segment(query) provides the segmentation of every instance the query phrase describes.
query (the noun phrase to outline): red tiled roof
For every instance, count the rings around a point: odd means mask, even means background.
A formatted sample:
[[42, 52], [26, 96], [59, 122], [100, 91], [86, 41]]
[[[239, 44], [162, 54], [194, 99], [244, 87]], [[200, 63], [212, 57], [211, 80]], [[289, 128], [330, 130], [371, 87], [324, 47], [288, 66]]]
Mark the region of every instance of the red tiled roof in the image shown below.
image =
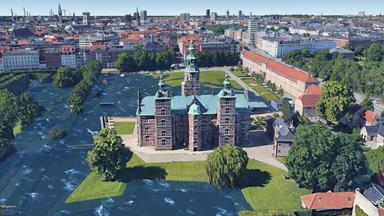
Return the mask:
[[314, 108], [319, 100], [320, 100], [321, 95], [304, 94], [298, 97], [298, 99], [302, 102], [303, 106], [303, 107], [310, 108]]
[[353, 208], [353, 204], [355, 196], [353, 192], [327, 192], [325, 193], [318, 193], [301, 196], [301, 200], [304, 205], [305, 208], [314, 210], [317, 209], [340, 209]]
[[317, 85], [311, 85], [307, 87], [305, 93], [313, 95], [321, 95], [321, 87]]
[[367, 110], [364, 115], [365, 120], [371, 123], [375, 122], [377, 115], [375, 112], [368, 110]]
[[300, 80], [307, 83], [316, 82], [318, 81], [303, 71], [299, 70], [299, 69], [274, 60], [263, 56], [259, 54], [249, 51], [243, 51], [242, 54], [244, 57], [258, 63], [262, 63], [266, 64], [266, 67], [271, 70], [281, 75], [282, 76], [290, 78], [296, 80]]

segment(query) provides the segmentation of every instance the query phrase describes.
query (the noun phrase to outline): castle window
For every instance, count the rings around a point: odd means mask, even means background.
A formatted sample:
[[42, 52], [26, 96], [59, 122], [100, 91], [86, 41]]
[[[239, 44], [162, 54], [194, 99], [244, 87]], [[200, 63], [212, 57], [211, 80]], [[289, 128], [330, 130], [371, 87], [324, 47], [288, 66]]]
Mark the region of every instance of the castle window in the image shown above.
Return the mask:
[[230, 120], [227, 116], [227, 118], [225, 118], [225, 122], [227, 125], [230, 121]]
[[161, 131], [161, 136], [166, 136], [166, 131]]
[[228, 108], [225, 108], [225, 113], [230, 113], [230, 108], [226, 107]]
[[166, 145], [166, 139], [162, 139], [161, 141], [162, 145]]
[[146, 134], [148, 134], [148, 130], [149, 131], [148, 127], [145, 127], [144, 132]]
[[161, 120], [161, 126], [166, 126], [166, 121], [165, 120]]
[[229, 129], [225, 129], [225, 130], [224, 134], [227, 135], [229, 134]]
[[149, 136], [145, 136], [145, 141], [148, 142], [149, 140]]
[[160, 111], [160, 115], [165, 115], [166, 113], [165, 109], [161, 109]]
[[228, 144], [229, 144], [229, 138], [227, 136], [225, 139], [225, 143]]

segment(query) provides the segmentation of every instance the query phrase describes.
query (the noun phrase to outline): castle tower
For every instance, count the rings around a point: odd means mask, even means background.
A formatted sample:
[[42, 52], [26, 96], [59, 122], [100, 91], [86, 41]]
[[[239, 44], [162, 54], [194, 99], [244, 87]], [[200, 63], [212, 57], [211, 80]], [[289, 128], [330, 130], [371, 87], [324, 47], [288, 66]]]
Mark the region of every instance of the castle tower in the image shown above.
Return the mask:
[[202, 139], [201, 132], [201, 108], [195, 96], [194, 98], [188, 112], [189, 130], [189, 147], [188, 147], [190, 151], [197, 151], [201, 150], [201, 137]]
[[198, 95], [200, 94], [200, 78], [199, 80], [200, 71], [198, 66], [196, 57], [194, 55], [194, 51], [195, 49], [193, 43], [191, 42], [189, 49], [188, 47], [189, 52], [186, 58], [185, 62], [186, 66], [184, 76], [184, 80], [181, 84], [181, 92], [183, 96]]
[[223, 83], [224, 87], [218, 95], [218, 106], [217, 121], [219, 132], [219, 137], [218, 142], [219, 146], [223, 146], [227, 144], [235, 145], [236, 123], [236, 112], [235, 108], [236, 104], [236, 98], [232, 89], [229, 77], [226, 73], [226, 77]]
[[161, 73], [160, 78], [158, 85], [160, 86], [155, 96], [155, 150], [171, 150], [173, 145], [172, 115], [171, 112], [171, 99], [172, 101], [171, 95]]

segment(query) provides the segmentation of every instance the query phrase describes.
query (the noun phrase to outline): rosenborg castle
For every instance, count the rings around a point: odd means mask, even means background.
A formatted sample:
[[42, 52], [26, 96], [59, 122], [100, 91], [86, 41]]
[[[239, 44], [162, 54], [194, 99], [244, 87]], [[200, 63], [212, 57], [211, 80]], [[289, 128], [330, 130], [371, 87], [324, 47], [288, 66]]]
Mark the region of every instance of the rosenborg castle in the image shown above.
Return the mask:
[[149, 146], [153, 147], [157, 150], [169, 150], [181, 148], [187, 148], [191, 151], [197, 151], [210, 149], [227, 144], [238, 145], [248, 142], [250, 113], [247, 93], [241, 94], [235, 94], [227, 74], [223, 84], [223, 89], [216, 95], [200, 95], [200, 71], [195, 57], [193, 53], [195, 47], [191, 44], [185, 61], [186, 65], [184, 80], [181, 84], [182, 96], [172, 96], [161, 74], [158, 86], [158, 90], [154, 96], [138, 97], [137, 120], [138, 146]]

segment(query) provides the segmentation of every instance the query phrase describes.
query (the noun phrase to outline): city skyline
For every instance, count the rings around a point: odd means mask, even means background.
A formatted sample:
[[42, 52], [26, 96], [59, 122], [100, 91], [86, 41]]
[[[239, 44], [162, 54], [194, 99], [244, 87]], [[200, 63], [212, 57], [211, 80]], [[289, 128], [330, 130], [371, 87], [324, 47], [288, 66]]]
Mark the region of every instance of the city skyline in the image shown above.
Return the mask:
[[[224, 15], [228, 9], [231, 15], [237, 15], [239, 10], [242, 10], [245, 15], [252, 13], [256, 15], [273, 14], [316, 14], [314, 15], [327, 14], [356, 15], [359, 11], [364, 11], [368, 14], [378, 14], [382, 12], [379, 8], [384, 8], [384, 2], [379, 0], [369, 0], [369, 2], [365, 2], [358, 0], [325, 0], [317, 2], [302, 0], [285, 1], [277, 0], [270, 0], [267, 4], [260, 0], [250, 2], [246, 0], [231, 1], [227, 0], [221, 1], [217, 0], [211, 1], [196, 0], [185, 5], [181, 5], [179, 1], [173, 0], [163, 0], [161, 4], [153, 4], [153, 2], [148, 0], [141, 1], [137, 0], [131, 0], [129, 3], [122, 0], [111, 0], [107, 2], [83, 0], [78, 1], [72, 0], [68, 0], [60, 2], [67, 15], [71, 15], [74, 13], [78, 15], [85, 11], [89, 11], [94, 15], [123, 15], [133, 13], [138, 8], [141, 10], [147, 10], [149, 16], [154, 15], [178, 15], [181, 13], [190, 13], [193, 15], [204, 15], [207, 8], [212, 12], [216, 12], [220, 15]], [[59, 2], [44, 0], [38, 2], [22, 0], [17, 0], [13, 1], [4, 1], [0, 10], [0, 16], [9, 16], [12, 8], [14, 13], [20, 16], [24, 14], [23, 7], [32, 15], [48, 15], [51, 8], [56, 14]]]

